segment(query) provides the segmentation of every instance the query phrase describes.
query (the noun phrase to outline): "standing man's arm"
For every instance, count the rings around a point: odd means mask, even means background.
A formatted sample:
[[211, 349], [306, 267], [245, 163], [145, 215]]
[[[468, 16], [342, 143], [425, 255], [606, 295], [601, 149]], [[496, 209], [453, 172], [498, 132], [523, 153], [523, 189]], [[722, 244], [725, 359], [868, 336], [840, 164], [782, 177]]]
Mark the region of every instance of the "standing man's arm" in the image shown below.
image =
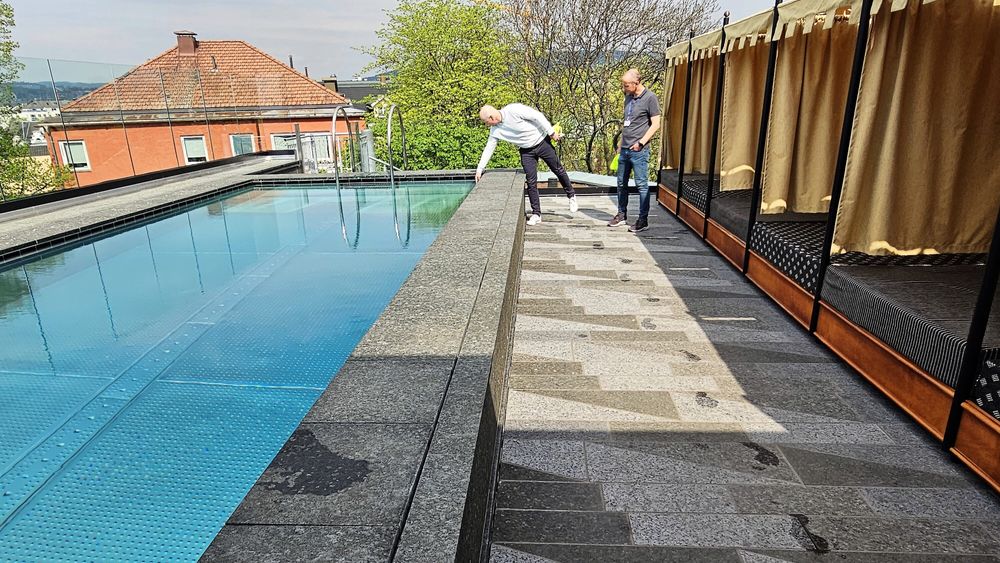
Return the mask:
[[650, 122], [650, 127], [644, 135], [640, 138], [639, 142], [632, 146], [632, 150], [640, 150], [646, 146], [660, 128], [661, 113], [658, 99], [654, 93], [650, 91], [646, 94], [651, 97], [649, 101], [648, 113]]
[[546, 117], [539, 110], [525, 106], [524, 109], [519, 112], [520, 117], [535, 124], [541, 130], [547, 135], [554, 138], [554, 140], [559, 140], [554, 136], [555, 132], [554, 128]]
[[494, 151], [497, 145], [497, 138], [491, 135], [488, 140], [478, 164], [475, 176], [475, 182], [479, 182], [487, 164], [491, 158]]
[[661, 115], [650, 116], [650, 128], [642, 137], [639, 142], [632, 146], [632, 150], [637, 151], [645, 147], [655, 135], [660, 127]]

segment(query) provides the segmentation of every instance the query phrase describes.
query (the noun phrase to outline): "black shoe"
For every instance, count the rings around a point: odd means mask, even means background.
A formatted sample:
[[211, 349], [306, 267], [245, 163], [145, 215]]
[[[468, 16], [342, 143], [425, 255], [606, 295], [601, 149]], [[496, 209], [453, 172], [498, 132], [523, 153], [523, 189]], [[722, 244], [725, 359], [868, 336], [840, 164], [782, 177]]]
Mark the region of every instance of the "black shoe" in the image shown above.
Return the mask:
[[629, 231], [635, 233], [647, 230], [649, 227], [647, 220], [639, 219], [635, 224], [629, 227]]
[[627, 224], [626, 215], [621, 213], [617, 213], [609, 222], [607, 226], [612, 227], [622, 226]]

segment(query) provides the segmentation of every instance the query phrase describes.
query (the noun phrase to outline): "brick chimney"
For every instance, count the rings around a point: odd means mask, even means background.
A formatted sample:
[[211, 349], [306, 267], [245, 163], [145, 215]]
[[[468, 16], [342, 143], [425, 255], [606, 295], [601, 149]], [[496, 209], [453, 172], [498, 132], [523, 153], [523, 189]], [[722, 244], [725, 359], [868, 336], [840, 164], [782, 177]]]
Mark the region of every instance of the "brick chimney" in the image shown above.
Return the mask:
[[338, 87], [338, 80], [336, 75], [332, 75], [320, 79], [321, 84], [325, 86], [329, 89], [335, 92], [339, 92]]
[[194, 56], [197, 48], [196, 32], [182, 30], [174, 32], [177, 37], [178, 51], [179, 55], [184, 56]]

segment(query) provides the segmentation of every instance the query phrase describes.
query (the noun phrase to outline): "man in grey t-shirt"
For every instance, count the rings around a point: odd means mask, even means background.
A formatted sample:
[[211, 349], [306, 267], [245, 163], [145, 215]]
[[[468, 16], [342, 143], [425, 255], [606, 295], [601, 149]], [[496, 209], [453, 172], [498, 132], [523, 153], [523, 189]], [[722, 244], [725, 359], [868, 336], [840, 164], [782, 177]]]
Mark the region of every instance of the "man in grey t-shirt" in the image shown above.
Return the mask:
[[638, 232], [648, 229], [649, 198], [648, 171], [650, 152], [649, 143], [660, 128], [660, 107], [656, 95], [641, 84], [641, 75], [637, 69], [631, 68], [620, 78], [625, 96], [623, 127], [620, 146], [617, 183], [618, 201], [618, 212], [608, 225], [612, 227], [627, 225], [628, 188], [629, 176], [634, 171], [635, 182], [640, 195], [639, 216], [635, 224], [629, 227], [630, 232]]

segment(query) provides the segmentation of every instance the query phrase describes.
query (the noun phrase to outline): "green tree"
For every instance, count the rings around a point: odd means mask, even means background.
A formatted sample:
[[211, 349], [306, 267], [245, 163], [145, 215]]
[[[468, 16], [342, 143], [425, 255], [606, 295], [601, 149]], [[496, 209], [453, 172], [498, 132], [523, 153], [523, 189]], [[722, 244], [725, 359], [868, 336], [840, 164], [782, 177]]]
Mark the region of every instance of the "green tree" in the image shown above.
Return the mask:
[[18, 45], [13, 39], [12, 34], [15, 23], [13, 9], [7, 2], [0, 0], [0, 199], [12, 199], [64, 187], [72, 178], [72, 174], [67, 167], [53, 165], [45, 159], [32, 159], [27, 141], [18, 137], [21, 133], [17, 117], [18, 105], [12, 89], [12, 82], [18, 78], [24, 66], [14, 57], [14, 51]]
[[[501, 106], [516, 100], [517, 93], [509, 75], [512, 60], [508, 39], [495, 24], [498, 18], [496, 8], [469, 3], [462, 0], [404, 0], [389, 15], [388, 21], [377, 33], [381, 44], [361, 50], [375, 59], [367, 70], [382, 69], [392, 71], [387, 94], [388, 101], [397, 105], [403, 117], [407, 135], [408, 163], [410, 169], [449, 169], [475, 167], [488, 135], [488, 129], [478, 119], [478, 108], [485, 104]], [[516, 148], [502, 143], [490, 161], [493, 167], [513, 167], [519, 164]], [[377, 139], [384, 140], [385, 116], [369, 120]], [[384, 159], [385, 146], [378, 149]]]

